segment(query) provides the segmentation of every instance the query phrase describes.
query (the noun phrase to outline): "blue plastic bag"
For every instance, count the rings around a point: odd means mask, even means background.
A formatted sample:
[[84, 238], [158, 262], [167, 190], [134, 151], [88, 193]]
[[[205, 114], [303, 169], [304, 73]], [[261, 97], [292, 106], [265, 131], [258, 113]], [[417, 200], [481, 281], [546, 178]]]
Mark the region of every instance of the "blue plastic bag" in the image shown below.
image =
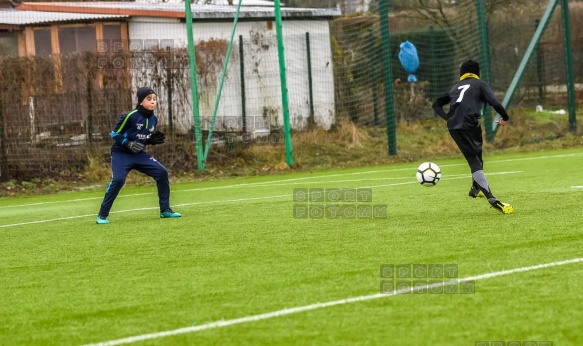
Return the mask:
[[408, 78], [408, 82], [412, 83], [417, 81], [415, 74], [419, 66], [419, 60], [416, 47], [415, 48], [414, 44], [408, 41], [406, 41], [400, 44], [400, 51], [398, 56], [405, 71], [409, 74]]

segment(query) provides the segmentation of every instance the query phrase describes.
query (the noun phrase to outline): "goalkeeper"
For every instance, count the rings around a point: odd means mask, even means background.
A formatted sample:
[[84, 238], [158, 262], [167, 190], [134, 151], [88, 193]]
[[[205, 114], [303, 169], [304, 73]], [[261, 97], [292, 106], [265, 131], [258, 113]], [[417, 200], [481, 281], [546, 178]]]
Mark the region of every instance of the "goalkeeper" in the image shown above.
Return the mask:
[[[482, 147], [483, 143], [481, 124], [480, 120], [487, 105], [491, 105], [501, 117], [497, 122], [500, 126], [510, 119], [504, 107], [497, 100], [490, 86], [479, 78], [480, 72], [479, 63], [469, 59], [460, 66], [460, 80], [445, 94], [437, 98], [432, 106], [436, 113], [447, 121], [447, 126], [450, 134], [467, 161], [471, 170], [473, 181], [468, 195], [473, 198], [485, 196], [492, 207], [505, 214], [513, 213], [512, 206], [497, 199], [492, 193], [483, 171]], [[450, 103], [449, 111], [446, 113], [442, 107]]]
[[109, 224], [107, 218], [111, 208], [119, 192], [123, 186], [129, 172], [134, 169], [153, 178], [157, 184], [161, 218], [178, 218], [182, 215], [171, 210], [169, 202], [170, 190], [168, 173], [167, 169], [149, 154], [143, 151], [146, 145], [156, 145], [164, 143], [165, 135], [159, 131], [154, 131], [157, 124], [157, 118], [154, 112], [157, 102], [157, 95], [151, 88], [143, 87], [138, 89], [137, 94], [138, 102], [135, 109], [121, 116], [111, 132], [113, 143], [111, 150], [111, 159], [112, 179], [108, 186], [96, 220], [96, 224]]

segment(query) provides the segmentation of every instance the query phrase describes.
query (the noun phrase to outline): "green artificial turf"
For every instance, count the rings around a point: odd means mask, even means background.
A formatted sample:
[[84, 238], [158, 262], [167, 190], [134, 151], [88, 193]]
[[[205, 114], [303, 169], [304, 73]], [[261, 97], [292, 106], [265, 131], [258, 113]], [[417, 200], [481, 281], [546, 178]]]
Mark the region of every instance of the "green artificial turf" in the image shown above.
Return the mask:
[[[0, 199], [0, 345], [82, 345], [200, 325], [314, 304], [379, 293], [382, 280], [381, 266], [402, 264], [455, 265], [461, 278], [583, 257], [583, 225], [581, 208], [583, 195], [583, 154], [576, 150], [486, 156], [485, 172], [496, 197], [514, 206], [514, 213], [506, 216], [490, 208], [486, 200], [466, 196], [472, 180], [464, 159], [439, 160], [443, 179], [434, 187], [423, 187], [414, 179], [418, 162], [365, 168], [298, 173], [172, 185], [172, 208], [184, 216], [178, 219], [160, 219], [155, 186], [125, 186], [115, 203], [107, 225], [94, 224], [104, 191], [90, 191], [30, 197]], [[552, 341], [554, 345], [583, 345], [583, 262], [476, 280], [473, 294], [403, 294], [321, 308], [286, 315], [137, 342], [141, 345], [278, 345], [282, 344], [339, 345], [474, 345], [478, 341]], [[294, 201], [294, 192], [329, 188], [363, 189], [372, 193], [371, 202], [339, 202], [342, 206], [386, 205], [387, 218], [294, 218], [294, 208], [327, 206], [326, 202]]]

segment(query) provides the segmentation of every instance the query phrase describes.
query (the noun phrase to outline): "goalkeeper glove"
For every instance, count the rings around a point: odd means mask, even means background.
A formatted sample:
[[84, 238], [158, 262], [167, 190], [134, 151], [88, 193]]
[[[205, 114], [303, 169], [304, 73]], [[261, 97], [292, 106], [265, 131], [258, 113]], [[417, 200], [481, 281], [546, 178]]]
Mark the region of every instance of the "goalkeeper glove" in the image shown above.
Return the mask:
[[141, 143], [136, 141], [126, 141], [124, 144], [125, 147], [134, 154], [136, 154], [142, 152], [145, 146]]
[[155, 145], [159, 144], [163, 144], [165, 139], [165, 134], [159, 131], [157, 131], [152, 134], [151, 135], [147, 142], [147, 144]]

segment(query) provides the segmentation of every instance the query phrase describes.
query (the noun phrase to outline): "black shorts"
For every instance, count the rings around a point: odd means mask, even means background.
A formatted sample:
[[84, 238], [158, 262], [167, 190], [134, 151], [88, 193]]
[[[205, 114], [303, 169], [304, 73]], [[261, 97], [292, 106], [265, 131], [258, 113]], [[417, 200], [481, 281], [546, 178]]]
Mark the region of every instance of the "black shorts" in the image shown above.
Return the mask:
[[478, 157], [482, 162], [482, 148], [483, 144], [482, 131], [481, 127], [477, 127], [473, 129], [467, 129], [449, 130], [451, 136], [456, 143], [458, 147], [462, 153], [466, 158], [471, 157]]

